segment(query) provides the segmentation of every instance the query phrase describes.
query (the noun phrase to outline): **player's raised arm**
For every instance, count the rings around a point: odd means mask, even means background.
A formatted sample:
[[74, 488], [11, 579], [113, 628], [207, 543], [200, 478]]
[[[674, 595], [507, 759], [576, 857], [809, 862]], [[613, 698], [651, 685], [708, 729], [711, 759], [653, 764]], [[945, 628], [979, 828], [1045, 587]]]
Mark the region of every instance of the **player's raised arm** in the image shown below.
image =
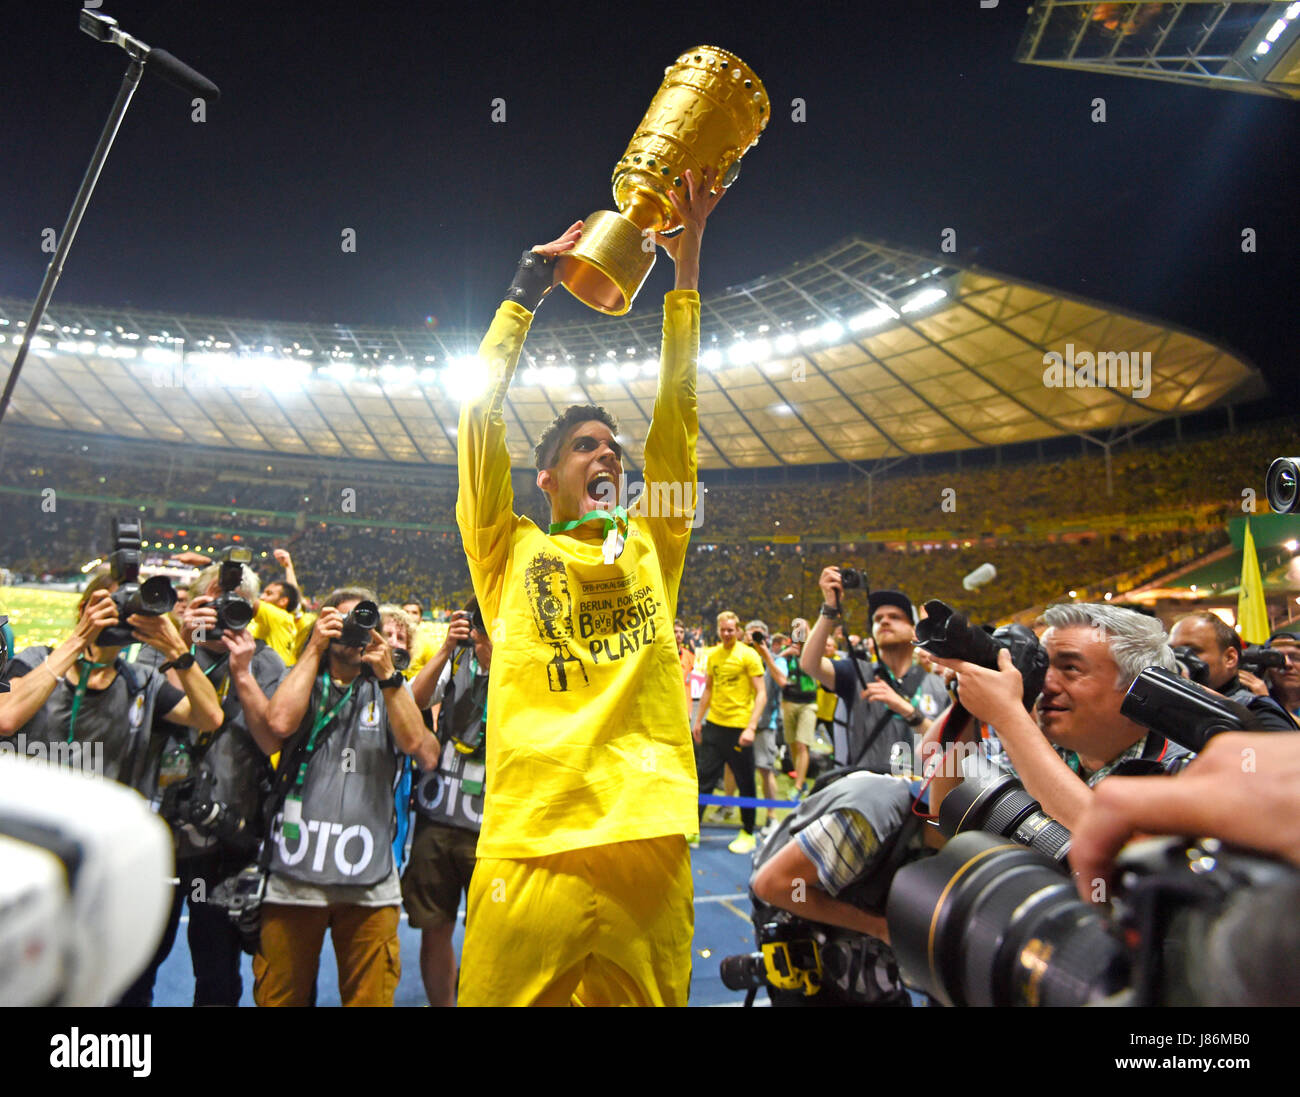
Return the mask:
[[675, 262], [676, 288], [665, 297], [660, 373], [654, 410], [645, 445], [644, 472], [646, 485], [643, 509], [651, 518], [668, 519], [665, 530], [676, 545], [671, 547], [660, 535], [666, 524], [657, 521], [652, 524], [665, 566], [679, 571], [690, 529], [695, 523], [698, 420], [696, 389], [700, 308], [698, 286], [701, 239], [707, 219], [723, 193], [712, 194], [713, 173], [707, 169], [701, 181], [689, 170], [685, 172], [687, 195], [683, 200], [670, 190], [669, 197], [683, 224], [682, 230], [674, 236], [656, 235], [656, 240]]
[[505, 440], [504, 401], [534, 312], [555, 283], [555, 257], [573, 248], [581, 234], [581, 222], [576, 222], [558, 239], [524, 253], [511, 286], [479, 348], [477, 368], [487, 371], [487, 383], [481, 395], [462, 404], [457, 436], [459, 488], [456, 515], [476, 589], [487, 593], [495, 586], [489, 578], [503, 567], [513, 518], [513, 498], [509, 458]]

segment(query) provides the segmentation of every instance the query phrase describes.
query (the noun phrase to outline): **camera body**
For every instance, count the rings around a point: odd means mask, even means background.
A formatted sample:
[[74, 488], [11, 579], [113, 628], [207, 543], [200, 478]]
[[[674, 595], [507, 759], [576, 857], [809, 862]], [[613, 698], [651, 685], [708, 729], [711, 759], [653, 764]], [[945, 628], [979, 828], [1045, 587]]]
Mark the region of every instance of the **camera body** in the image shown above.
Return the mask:
[[215, 798], [213, 794], [213, 781], [211, 773], [201, 773], [168, 785], [164, 788], [159, 813], [163, 819], [175, 828], [189, 826], [204, 837], [217, 839], [227, 844], [236, 843], [243, 839], [255, 840], [256, 836], [250, 833], [250, 821], [243, 818], [226, 803]]
[[[452, 616], [453, 620], [470, 620], [472, 629], [474, 626], [474, 621], [473, 616], [470, 612], [463, 610], [458, 610], [453, 612]], [[457, 647], [471, 648], [475, 645], [471, 635], [457, 641]]]
[[842, 588], [844, 591], [865, 589], [867, 586], [866, 577], [863, 572], [858, 569], [847, 566], [840, 566], [839, 570]]
[[256, 607], [236, 593], [243, 580], [243, 567], [251, 566], [252, 552], [249, 548], [232, 546], [222, 554], [218, 581], [221, 593], [212, 604], [217, 616], [217, 624], [207, 631], [207, 639], [219, 639], [225, 631], [243, 631], [251, 623], [256, 613]]
[[1022, 703], [1030, 710], [1041, 691], [1050, 659], [1031, 628], [1021, 625], [1005, 625], [990, 633], [971, 625], [966, 615], [938, 600], [925, 602], [926, 617], [917, 624], [918, 646], [938, 657], [963, 660], [990, 669], [997, 669], [999, 648], [1007, 648], [1023, 681]]
[[113, 519], [111, 525], [114, 548], [109, 559], [111, 577], [118, 585], [111, 598], [119, 612], [118, 624], [102, 629], [97, 644], [102, 647], [120, 647], [134, 642], [133, 632], [127, 621], [131, 615], [161, 616], [169, 612], [178, 598], [168, 577], [159, 575], [140, 582], [141, 548], [141, 525], [137, 519]]
[[257, 955], [260, 943], [261, 906], [265, 895], [267, 876], [257, 864], [250, 864], [236, 874], [220, 882], [209, 894], [208, 902], [224, 910], [233, 925], [239, 931], [242, 951], [250, 955]]
[[1267, 669], [1284, 670], [1287, 662], [1285, 653], [1258, 645], [1246, 645], [1242, 650], [1239, 661], [1239, 668], [1257, 676], [1261, 675]]
[[821, 996], [843, 1005], [902, 1004], [898, 967], [888, 946], [871, 937], [807, 922], [786, 911], [775, 911], [770, 918], [755, 918], [757, 952], [724, 957], [720, 965], [721, 982], [732, 991], [752, 991], [763, 987], [807, 998]]
[[1172, 649], [1179, 664], [1186, 670], [1188, 679], [1200, 685], [1209, 687], [1209, 680], [1210, 672], [1207, 664], [1194, 654], [1191, 648], [1187, 646], [1179, 646]]

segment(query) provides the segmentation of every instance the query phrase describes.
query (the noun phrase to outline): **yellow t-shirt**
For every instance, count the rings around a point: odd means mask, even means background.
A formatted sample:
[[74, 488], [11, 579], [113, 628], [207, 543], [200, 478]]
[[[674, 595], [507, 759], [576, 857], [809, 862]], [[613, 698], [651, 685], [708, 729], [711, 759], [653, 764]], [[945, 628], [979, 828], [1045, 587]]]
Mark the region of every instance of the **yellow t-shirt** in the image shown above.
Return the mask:
[[315, 612], [304, 612], [296, 620], [296, 626], [294, 643], [296, 652], [301, 652], [309, 639], [319, 614]]
[[818, 720], [828, 722], [833, 720], [839, 697], [833, 692], [825, 690], [822, 686], [818, 685], [816, 702], [817, 706], [816, 712]]
[[295, 643], [298, 625], [292, 614], [266, 601], [258, 601], [254, 620], [249, 627], [249, 632], [256, 639], [261, 639], [285, 661], [286, 665], [292, 666], [296, 661], [297, 648]]
[[697, 823], [697, 780], [672, 623], [696, 499], [696, 366], [699, 332], [699, 297], [695, 291], [673, 291], [665, 298], [663, 346], [656, 405], [644, 447], [644, 480], [649, 484], [683, 484], [678, 506], [658, 492], [657, 517], [632, 514], [624, 551], [612, 564], [604, 564], [600, 539], [543, 533], [528, 517], [515, 516], [502, 406], [532, 315], [513, 301], [502, 303], [478, 352], [491, 374], [486, 393], [462, 406], [458, 432], [459, 491], [457, 517], [482, 615], [496, 643], [489, 686], [485, 800], [478, 857], [529, 858], [594, 846], [695, 832]]
[[709, 649], [706, 674], [712, 685], [710, 704], [706, 719], [723, 727], [743, 728], [748, 725], [752, 716], [756, 694], [750, 678], [756, 675], [761, 681], [766, 671], [761, 658], [749, 645], [737, 640], [729, 652], [721, 643]]
[[414, 678], [437, 652], [440, 645], [433, 644], [426, 629], [427, 622], [422, 622], [418, 628], [412, 643], [411, 662], [403, 676], [409, 681]]

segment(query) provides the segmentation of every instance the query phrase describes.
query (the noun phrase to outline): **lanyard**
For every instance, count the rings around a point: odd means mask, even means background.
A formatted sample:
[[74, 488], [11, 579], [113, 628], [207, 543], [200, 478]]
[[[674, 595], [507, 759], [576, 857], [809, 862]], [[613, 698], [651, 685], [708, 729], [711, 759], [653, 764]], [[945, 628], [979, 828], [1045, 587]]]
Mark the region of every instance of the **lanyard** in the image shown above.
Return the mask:
[[575, 520], [563, 523], [551, 523], [548, 533], [552, 535], [569, 531], [591, 521], [600, 521], [605, 535], [603, 544], [604, 562], [611, 565], [623, 550], [628, 523], [628, 514], [623, 506], [615, 506], [612, 511], [594, 510]]
[[79, 671], [78, 680], [71, 708], [67, 744], [73, 743], [75, 722], [86, 693], [88, 676], [95, 670], [105, 668], [112, 665], [92, 662], [83, 658], [78, 658]]
[[299, 794], [305, 780], [305, 776], [310, 757], [314, 750], [318, 734], [326, 727], [351, 696], [355, 683], [350, 684], [340, 700], [326, 712], [324, 705], [327, 698], [330, 684], [328, 672], [323, 672], [321, 680], [321, 705], [313, 725], [305, 751], [305, 756], [299, 767], [294, 786], [294, 794], [301, 799]]

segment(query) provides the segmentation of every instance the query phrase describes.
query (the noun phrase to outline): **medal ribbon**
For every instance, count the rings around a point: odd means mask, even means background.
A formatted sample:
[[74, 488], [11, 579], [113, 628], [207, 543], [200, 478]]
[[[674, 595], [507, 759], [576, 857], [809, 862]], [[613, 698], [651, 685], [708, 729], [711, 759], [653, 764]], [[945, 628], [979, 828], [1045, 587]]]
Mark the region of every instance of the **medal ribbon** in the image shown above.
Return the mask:
[[605, 563], [610, 564], [622, 553], [628, 525], [628, 512], [623, 506], [616, 506], [610, 511], [597, 509], [589, 512], [578, 519], [563, 523], [551, 523], [548, 533], [553, 535], [571, 530], [592, 521], [601, 521], [604, 535], [603, 550]]

